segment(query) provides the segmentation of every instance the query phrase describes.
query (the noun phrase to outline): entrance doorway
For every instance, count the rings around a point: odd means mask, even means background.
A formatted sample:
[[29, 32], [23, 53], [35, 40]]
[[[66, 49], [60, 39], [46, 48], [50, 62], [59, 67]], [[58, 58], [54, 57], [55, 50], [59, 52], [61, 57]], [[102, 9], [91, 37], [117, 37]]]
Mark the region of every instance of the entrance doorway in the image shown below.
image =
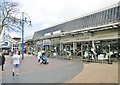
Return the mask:
[[81, 56], [84, 56], [84, 52], [88, 50], [89, 49], [89, 45], [87, 44], [81, 44]]

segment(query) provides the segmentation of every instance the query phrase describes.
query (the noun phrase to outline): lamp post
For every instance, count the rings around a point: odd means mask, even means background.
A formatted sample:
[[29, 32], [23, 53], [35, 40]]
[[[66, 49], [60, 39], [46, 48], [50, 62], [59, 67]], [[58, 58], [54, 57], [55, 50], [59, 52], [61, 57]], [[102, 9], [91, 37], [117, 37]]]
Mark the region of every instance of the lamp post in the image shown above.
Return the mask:
[[[22, 31], [22, 61], [24, 58], [24, 26], [26, 25], [31, 26], [31, 20], [28, 14], [24, 12], [20, 12], [16, 14], [15, 17], [15, 19], [17, 19], [17, 23], [19, 23], [19, 26], [21, 27], [19, 27]], [[20, 14], [19, 18], [18, 16], [17, 18], [16, 16], [17, 15]]]

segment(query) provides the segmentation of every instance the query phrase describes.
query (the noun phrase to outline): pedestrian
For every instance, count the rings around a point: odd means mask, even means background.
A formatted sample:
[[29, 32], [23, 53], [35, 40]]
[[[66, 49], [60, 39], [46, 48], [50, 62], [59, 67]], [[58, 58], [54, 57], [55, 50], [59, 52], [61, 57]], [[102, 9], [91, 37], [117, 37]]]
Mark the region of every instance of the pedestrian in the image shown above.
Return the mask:
[[0, 67], [2, 64], [2, 56], [0, 52]]
[[4, 53], [1, 54], [2, 58], [2, 71], [4, 71], [4, 67], [5, 61], [5, 57]]
[[96, 61], [96, 55], [97, 55], [96, 51], [94, 47], [91, 48], [91, 53], [93, 56]]
[[13, 64], [13, 75], [12, 73], [13, 77], [15, 75], [15, 71], [16, 71], [16, 75], [17, 77], [19, 73], [19, 69], [21, 62], [21, 58], [18, 51], [17, 50], [16, 55], [15, 53], [12, 57], [11, 63]]
[[11, 51], [11, 58], [13, 56], [14, 52], [15, 51]]
[[38, 63], [39, 65], [41, 60], [42, 54], [42, 53], [39, 49], [38, 51], [38, 56], [37, 54], [38, 59]]

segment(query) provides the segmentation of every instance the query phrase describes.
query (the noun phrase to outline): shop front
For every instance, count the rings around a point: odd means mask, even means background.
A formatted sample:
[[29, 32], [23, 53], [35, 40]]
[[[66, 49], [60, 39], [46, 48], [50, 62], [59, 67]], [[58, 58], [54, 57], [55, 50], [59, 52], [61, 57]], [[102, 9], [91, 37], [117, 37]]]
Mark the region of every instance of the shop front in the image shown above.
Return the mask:
[[117, 29], [113, 30], [108, 30], [100, 31], [89, 33], [88, 31], [88, 33], [73, 35], [75, 36], [66, 36], [61, 38], [61, 42], [59, 43], [62, 43], [63, 48], [67, 49], [67, 51], [69, 47], [69, 50], [72, 49], [73, 55], [75, 58], [77, 55], [76, 51], [77, 52], [80, 52], [78, 56], [83, 56], [85, 55], [85, 51], [91, 50], [91, 48], [93, 48], [97, 51], [95, 52], [104, 53], [111, 53], [109, 52], [114, 53], [118, 53], [118, 34], [120, 30], [116, 30]]

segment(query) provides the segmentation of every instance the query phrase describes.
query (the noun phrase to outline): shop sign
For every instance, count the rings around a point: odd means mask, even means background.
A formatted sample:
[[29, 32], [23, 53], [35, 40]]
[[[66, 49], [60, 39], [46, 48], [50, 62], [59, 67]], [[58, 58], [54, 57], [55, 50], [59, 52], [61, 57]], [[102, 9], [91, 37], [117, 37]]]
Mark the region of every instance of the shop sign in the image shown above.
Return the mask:
[[91, 38], [88, 37], [80, 37], [76, 38], [76, 40], [87, 40]]
[[8, 41], [4, 41], [6, 42], [3, 42], [2, 46], [7, 47], [9, 46], [9, 42]]
[[51, 38], [51, 43], [54, 44], [60, 43], [60, 39], [58, 38], [53, 38], [52, 40]]
[[43, 40], [43, 45], [51, 45], [51, 40], [49, 39], [45, 39], [47, 40]]
[[116, 32], [109, 32], [111, 33], [97, 35], [93, 38], [97, 40], [97, 39], [101, 40], [99, 39], [113, 39], [118, 38], [118, 33]]
[[72, 42], [75, 41], [73, 42], [78, 41], [82, 41], [91, 40], [89, 39], [93, 37], [86, 36], [84, 37], [78, 36], [80, 37], [73, 37], [69, 38], [71, 37], [62, 39], [62, 42]]
[[42, 41], [37, 41], [36, 44], [42, 44]]
[[4, 46], [8, 46], [8, 42], [4, 42]]
[[106, 31], [108, 32], [103, 33], [105, 32], [100, 32], [93, 35], [94, 36], [88, 35], [84, 36], [70, 37], [66, 37], [61, 39], [61, 41], [62, 43], [73, 42], [85, 41], [96, 40], [110, 39], [113, 39], [118, 38], [118, 32], [114, 31], [116, 32], [112, 31], [113, 32]]

